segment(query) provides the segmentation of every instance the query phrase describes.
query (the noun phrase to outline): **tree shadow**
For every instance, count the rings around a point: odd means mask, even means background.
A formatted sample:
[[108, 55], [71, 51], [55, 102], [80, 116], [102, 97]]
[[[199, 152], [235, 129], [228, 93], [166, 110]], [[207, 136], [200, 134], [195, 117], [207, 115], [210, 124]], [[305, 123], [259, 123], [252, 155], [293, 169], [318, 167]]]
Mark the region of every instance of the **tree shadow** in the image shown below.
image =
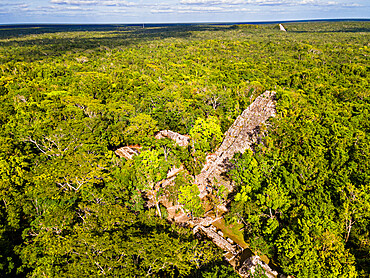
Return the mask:
[[324, 33], [355, 33], [366, 32], [364, 33], [370, 32], [370, 26], [369, 21], [363, 20], [352, 20], [350, 21], [324, 21], [304, 23], [298, 24], [294, 23], [290, 24], [287, 24], [287, 31], [290, 33], [311, 33], [315, 34]]
[[0, 27], [0, 46], [11, 51], [12, 48], [17, 48], [15, 55], [3, 55], [1, 62], [18, 61], [25, 61], [30, 62], [40, 60], [51, 57], [57, 57], [69, 52], [79, 52], [97, 50], [101, 47], [110, 48], [115, 48], [140, 45], [140, 44], [156, 40], [171, 39], [178, 39], [191, 37], [193, 31], [226, 31], [230, 26], [190, 25], [167, 25], [163, 26], [153, 24], [144, 28], [141, 26], [101, 25], [60, 25], [32, 26], [28, 27], [24, 26], [4, 26]]
[[370, 28], [364, 27], [360, 27], [358, 28], [348, 28], [340, 30], [303, 30], [289, 31], [287, 32], [294, 33], [361, 33], [365, 32], [366, 33], [370, 32]]
[[239, 277], [239, 276], [226, 260], [220, 259], [221, 260], [213, 261], [204, 265], [200, 268], [199, 269], [195, 269], [193, 268], [188, 276], [185, 277], [189, 278], [193, 278], [212, 277]]

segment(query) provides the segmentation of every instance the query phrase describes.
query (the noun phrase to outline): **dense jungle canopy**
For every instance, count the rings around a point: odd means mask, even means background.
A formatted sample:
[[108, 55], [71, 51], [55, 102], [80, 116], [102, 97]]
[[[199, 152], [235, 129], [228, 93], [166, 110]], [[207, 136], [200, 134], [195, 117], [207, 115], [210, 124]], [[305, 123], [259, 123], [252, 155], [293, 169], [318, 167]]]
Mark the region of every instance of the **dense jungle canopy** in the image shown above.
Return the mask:
[[[229, 212], [224, 216], [228, 224], [242, 223], [245, 241], [255, 253], [266, 256], [281, 272], [298, 278], [325, 277], [369, 277], [370, 273], [370, 109], [369, 86], [370, 22], [314, 22], [284, 24], [288, 32], [282, 32], [274, 25], [208, 25], [135, 27], [131, 26], [0, 26], [0, 277], [239, 277], [223, 260], [221, 252], [210, 241], [195, 239], [190, 230], [167, 221], [165, 207], [149, 208], [145, 205], [145, 192], [162, 179], [173, 165], [183, 165], [190, 176], [199, 173], [208, 152], [212, 154], [222, 141], [222, 136], [238, 116], [258, 96], [266, 90], [277, 91], [277, 114], [262, 131], [266, 136], [251, 150], [235, 157], [229, 176], [237, 185], [237, 191], [230, 195]], [[182, 175], [170, 191], [174, 202], [187, 203], [186, 209], [193, 215], [202, 215], [204, 208], [197, 200], [194, 185]], [[167, 139], [155, 140], [153, 136], [160, 129], [191, 135], [190, 147], [179, 147]], [[141, 153], [132, 160], [117, 157], [114, 152], [119, 146], [142, 145]]]

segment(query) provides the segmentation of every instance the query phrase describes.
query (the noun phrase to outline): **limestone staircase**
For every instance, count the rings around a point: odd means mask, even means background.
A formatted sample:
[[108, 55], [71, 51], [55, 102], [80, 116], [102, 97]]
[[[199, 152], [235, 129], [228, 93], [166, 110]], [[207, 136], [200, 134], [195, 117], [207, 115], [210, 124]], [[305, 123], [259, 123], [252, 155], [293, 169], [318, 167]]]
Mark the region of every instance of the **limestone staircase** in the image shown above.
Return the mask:
[[225, 173], [231, 168], [230, 161], [237, 152], [243, 153], [261, 138], [260, 130], [262, 126], [270, 117], [274, 117], [276, 113], [275, 104], [275, 92], [266, 91], [266, 92], [259, 96], [255, 100], [235, 121], [225, 134], [222, 144], [214, 154], [207, 157], [207, 161], [201, 172], [196, 178], [196, 183], [198, 184], [201, 194], [206, 190], [207, 186], [212, 186], [216, 180], [218, 184], [223, 184], [231, 192], [233, 189], [233, 183], [223, 175]]

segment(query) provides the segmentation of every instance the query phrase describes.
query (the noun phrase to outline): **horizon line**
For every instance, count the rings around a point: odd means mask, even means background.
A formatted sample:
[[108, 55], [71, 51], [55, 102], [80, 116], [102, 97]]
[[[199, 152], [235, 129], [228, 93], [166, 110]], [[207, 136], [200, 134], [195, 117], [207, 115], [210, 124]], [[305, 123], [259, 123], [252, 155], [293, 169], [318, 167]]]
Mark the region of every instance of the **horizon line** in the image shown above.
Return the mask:
[[26, 23], [0, 23], [0, 26], [33, 26], [68, 25], [124, 25], [128, 26], [145, 25], [216, 25], [218, 24], [223, 25], [246, 24], [265, 24], [288, 23], [311, 22], [318, 22], [323, 21], [328, 22], [333, 21], [331, 22], [346, 21], [370, 21], [370, 18], [320, 18], [316, 19], [307, 19], [285, 20], [261, 21], [221, 21], [199, 22], [145, 22], [123, 23], [118, 23], [114, 22], [110, 23], [83, 23], [79, 22], [73, 23], [61, 23], [57, 22], [53, 23], [42, 23], [44, 22], [36, 23], [32, 22]]

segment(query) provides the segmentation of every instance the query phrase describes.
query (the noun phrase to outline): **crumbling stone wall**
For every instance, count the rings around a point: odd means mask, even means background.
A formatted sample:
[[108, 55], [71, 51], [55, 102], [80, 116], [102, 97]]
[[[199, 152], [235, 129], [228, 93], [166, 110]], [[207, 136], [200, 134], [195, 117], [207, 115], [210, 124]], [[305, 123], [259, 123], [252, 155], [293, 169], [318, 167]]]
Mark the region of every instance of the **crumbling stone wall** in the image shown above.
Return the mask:
[[196, 226], [193, 230], [194, 235], [195, 234], [200, 232], [206, 235], [213, 242], [220, 248], [225, 251], [228, 252], [233, 253], [231, 254], [235, 255], [242, 249], [238, 249], [238, 246], [234, 245], [233, 245], [219, 234], [210, 228], [207, 228], [203, 226], [199, 225], [200, 226]]
[[[250, 276], [250, 273], [253, 274], [256, 272], [256, 267], [261, 267], [264, 271], [265, 276], [267, 276], [267, 278], [274, 278], [278, 277], [278, 273], [270, 268], [267, 264], [262, 261], [258, 255], [253, 255], [245, 260], [241, 268], [239, 268], [238, 273], [242, 276], [240, 277], [246, 278]], [[285, 276], [280, 276], [281, 278]]]
[[182, 135], [178, 133], [174, 132], [170, 130], [161, 130], [163, 131], [159, 131], [155, 136], [155, 140], [156, 139], [168, 138], [173, 140], [180, 146], [186, 146], [189, 144], [190, 136], [186, 135]]
[[[266, 91], [265, 93], [256, 98], [254, 102], [237, 118], [233, 124], [225, 134], [224, 139], [220, 147], [214, 154], [207, 156], [206, 162], [200, 174], [196, 176], [196, 183], [199, 188], [201, 198], [206, 197], [208, 193], [207, 187], [215, 184], [223, 184], [231, 192], [234, 188], [233, 183], [223, 174], [227, 173], [231, 166], [229, 162], [237, 152], [243, 153], [259, 140], [261, 126], [271, 117], [275, 116], [276, 112], [275, 105], [275, 92]], [[217, 220], [207, 217], [195, 219], [190, 219], [184, 211], [181, 204], [174, 204], [168, 200], [167, 196], [161, 196], [159, 201], [167, 208], [169, 215], [172, 215], [175, 222], [181, 224], [187, 224], [194, 227], [193, 233], [200, 233], [206, 236], [228, 254], [232, 255], [231, 260], [243, 251], [241, 247], [223, 236], [222, 232], [216, 230], [212, 223]], [[243, 262], [237, 271], [243, 277], [249, 277], [249, 270], [253, 273], [258, 265], [262, 267], [269, 278], [274, 278], [278, 277], [278, 273], [274, 271], [257, 256], [253, 255]], [[180, 168], [173, 167], [168, 173], [167, 178], [157, 183], [154, 189], [147, 193], [149, 207], [158, 203], [155, 199], [157, 187], [165, 187], [173, 185], [177, 174], [185, 169], [181, 166]], [[173, 140], [180, 146], [187, 146], [190, 140], [189, 136], [183, 135], [167, 130], [159, 131], [155, 136], [156, 139], [169, 138]], [[139, 149], [132, 146], [117, 149], [116, 154], [127, 159], [132, 159], [133, 156], [139, 154]]]
[[132, 159], [135, 155], [139, 155], [141, 147], [137, 145], [135, 146], [128, 146], [122, 147], [116, 150], [115, 153], [115, 154], [128, 160]]
[[233, 185], [230, 180], [226, 178], [223, 174], [227, 172], [230, 168], [230, 161], [236, 153], [240, 152], [243, 153], [253, 145], [258, 139], [260, 135], [259, 131], [262, 125], [271, 117], [275, 116], [276, 112], [275, 105], [275, 92], [266, 91], [266, 92], [256, 98], [254, 102], [237, 118], [233, 124], [225, 134], [224, 139], [220, 147], [215, 153], [207, 157], [207, 161], [201, 172], [196, 178], [196, 182], [199, 186], [200, 192], [204, 192], [209, 184], [211, 187], [215, 181], [219, 184], [223, 184], [229, 191], [233, 191]]

